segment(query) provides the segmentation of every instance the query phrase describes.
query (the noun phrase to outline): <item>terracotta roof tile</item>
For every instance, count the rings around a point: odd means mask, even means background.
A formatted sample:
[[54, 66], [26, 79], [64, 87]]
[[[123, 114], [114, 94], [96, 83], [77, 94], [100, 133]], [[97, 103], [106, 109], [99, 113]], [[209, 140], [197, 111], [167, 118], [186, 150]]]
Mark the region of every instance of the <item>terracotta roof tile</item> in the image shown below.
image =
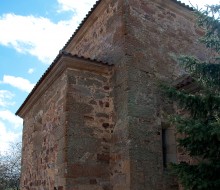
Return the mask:
[[[95, 59], [85, 58], [86, 57], [70, 54], [72, 53], [65, 52], [65, 50], [64, 50], [69, 44], [79, 31], [83, 25], [96, 8], [101, 2], [103, 0], [98, 0], [91, 9], [83, 20], [73, 34], [64, 46], [62, 50], [59, 53], [52, 63], [38, 81], [33, 89], [29, 94], [21, 106], [16, 113], [17, 116], [18, 114], [18, 113], [26, 103], [28, 100], [34, 93], [37, 88], [47, 75], [52, 69], [61, 56], [67, 56], [81, 59], [93, 61], [97, 63], [106, 65], [111, 66], [112, 64], [105, 63], [101, 61], [99, 61]], [[192, 11], [195, 10], [191, 7], [185, 4], [180, 1], [176, 0], [170, 0], [178, 4], [183, 7], [187, 8], [188, 10]]]
[[[65, 45], [64, 45], [63, 49], [65, 49], [76, 35], [79, 31], [83, 25], [89, 17], [93, 12], [97, 6], [101, 3], [102, 0], [98, 0], [87, 14], [73, 34], [69, 39]], [[187, 4], [180, 2], [182, 1], [174, 0], [170, 0], [185, 8], [191, 11], [195, 10], [194, 9], [188, 5], [185, 5]]]
[[190, 93], [194, 93], [199, 91], [200, 89], [201, 91], [201, 87], [190, 75], [186, 74], [178, 78], [174, 81], [172, 85], [174, 85], [172, 86], [179, 90], [183, 90]]
[[65, 45], [64, 45], [63, 49], [65, 49], [67, 47], [74, 37], [78, 32], [83, 25], [92, 13], [101, 2], [103, 0], [100, 0], [96, 1], [96, 2], [90, 10], [86, 15], [85, 17], [79, 25], [78, 27], [73, 34], [69, 39]]
[[34, 93], [40, 84], [41, 84], [48, 74], [53, 68], [61, 57], [64, 56], [75, 58], [83, 60], [85, 60], [93, 62], [104, 65], [109, 66], [113, 66], [113, 64], [109, 64], [105, 62], [99, 61], [95, 59], [86, 58], [82, 56], [74, 55], [70, 53], [66, 52], [63, 50], [62, 49], [52, 63], [47, 69], [36, 84], [35, 86], [29, 94], [23, 103], [20, 107], [15, 114], [18, 115], [18, 114], [23, 107], [27, 102], [29, 99]]
[[186, 8], [191, 11], [194, 11], [194, 8], [189, 6], [190, 5], [185, 5], [187, 4], [180, 2], [182, 1], [176, 0], [170, 0], [180, 5], [181, 6]]

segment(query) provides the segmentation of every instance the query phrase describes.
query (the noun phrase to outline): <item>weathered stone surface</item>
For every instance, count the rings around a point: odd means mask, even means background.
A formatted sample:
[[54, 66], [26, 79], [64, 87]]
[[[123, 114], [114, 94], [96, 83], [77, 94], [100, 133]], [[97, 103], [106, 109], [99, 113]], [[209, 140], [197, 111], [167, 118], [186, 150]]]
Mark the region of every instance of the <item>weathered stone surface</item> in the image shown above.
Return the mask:
[[[88, 188], [101, 189], [105, 189], [106, 183], [110, 185], [109, 173], [110, 169], [109, 165], [110, 159], [110, 142], [111, 132], [110, 125], [113, 125], [113, 120], [112, 116], [113, 108], [113, 101], [110, 94], [112, 90], [110, 79], [111, 75], [99, 77], [101, 75], [88, 72], [84, 72], [81, 75], [81, 71], [77, 71], [68, 70], [68, 78], [73, 75], [77, 78], [75, 84], [70, 81], [68, 83], [69, 87], [67, 99], [68, 114], [67, 141], [67, 157], [68, 167], [67, 176], [69, 180], [71, 178], [75, 181], [74, 186], [80, 189]], [[89, 179], [93, 178], [93, 184]], [[66, 185], [70, 187], [71, 182]], [[108, 87], [105, 91], [106, 85]], [[86, 79], [83, 83], [83, 79]], [[76, 89], [78, 90], [71, 90]]]
[[55, 182], [60, 180], [64, 175], [59, 171], [63, 169], [63, 163], [65, 163], [64, 156], [64, 152], [65, 144], [63, 141], [65, 134], [65, 123], [63, 118], [65, 114], [64, 107], [64, 102], [56, 100], [63, 99], [65, 95], [59, 86], [65, 89], [66, 87], [66, 77], [64, 73], [54, 82], [41, 97], [32, 108], [24, 118], [25, 124], [23, 134], [23, 145], [22, 168], [21, 185], [21, 189], [52, 189], [56, 186]]
[[[208, 54], [200, 54], [201, 46], [195, 41], [202, 32], [194, 25], [192, 12], [170, 0], [102, 0], [71, 41], [65, 47], [66, 52], [114, 64], [111, 68], [106, 64], [101, 67], [110, 72], [102, 72], [98, 69], [91, 70], [91, 65], [97, 68], [97, 63], [84, 61], [88, 66], [80, 69], [70, 65], [64, 66], [62, 72], [49, 83], [52, 74], [50, 72], [43, 82], [49, 87], [34, 101], [30, 101], [26, 103], [31, 108], [27, 112], [24, 108], [23, 151], [21, 189], [50, 190], [165, 190], [175, 190], [179, 188], [176, 179], [170, 176], [163, 163], [162, 128], [167, 115], [174, 111], [173, 107], [161, 96], [158, 84], [162, 81], [170, 82], [184, 73], [174, 60], [173, 56], [184, 53], [198, 55], [201, 59]], [[176, 137], [174, 128], [170, 128], [172, 135], [168, 141], [171, 145], [167, 151], [169, 159], [193, 162], [182, 149], [177, 149], [177, 154], [173, 143]]]

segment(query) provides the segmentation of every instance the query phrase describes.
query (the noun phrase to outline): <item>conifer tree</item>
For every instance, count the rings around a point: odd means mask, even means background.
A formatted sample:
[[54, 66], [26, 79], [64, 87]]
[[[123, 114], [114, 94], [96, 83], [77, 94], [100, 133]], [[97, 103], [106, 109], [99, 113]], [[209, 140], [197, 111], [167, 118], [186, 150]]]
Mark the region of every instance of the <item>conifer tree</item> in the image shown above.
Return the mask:
[[178, 139], [178, 145], [184, 148], [189, 155], [195, 160], [196, 160], [194, 164], [190, 163], [182, 162], [178, 164], [172, 164], [172, 168], [174, 172], [178, 177], [180, 182], [185, 190], [220, 190], [220, 55], [219, 57], [220, 49], [220, 23], [219, 21], [220, 5], [215, 5], [206, 7], [208, 8], [204, 11], [195, 11], [198, 19], [198, 26], [202, 28], [205, 32], [204, 36], [199, 39], [213, 55], [206, 60], [201, 60], [195, 57], [189, 56], [182, 56], [178, 58], [179, 62], [183, 67], [200, 87], [200, 89], [196, 92], [192, 93], [182, 90], [178, 90], [170, 86], [164, 87], [165, 91], [169, 98], [178, 104], [187, 114], [181, 115], [176, 115], [172, 117], [172, 121], [175, 125], [178, 133], [182, 134], [183, 138]]

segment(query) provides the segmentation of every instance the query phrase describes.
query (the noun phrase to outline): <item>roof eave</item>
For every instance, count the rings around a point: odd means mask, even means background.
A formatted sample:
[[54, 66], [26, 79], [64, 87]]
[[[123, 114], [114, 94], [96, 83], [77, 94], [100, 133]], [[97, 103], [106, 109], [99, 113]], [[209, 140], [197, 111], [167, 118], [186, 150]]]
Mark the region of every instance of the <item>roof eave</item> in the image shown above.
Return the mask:
[[47, 88], [49, 86], [55, 81], [57, 77], [58, 77], [68, 68], [93, 72], [100, 73], [107, 75], [110, 72], [113, 65], [107, 64], [109, 63], [104, 63], [99, 61], [77, 56], [78, 55], [74, 55], [62, 51], [58, 55], [54, 61], [44, 74], [27, 97], [15, 114], [21, 117], [23, 117], [27, 110], [26, 105], [29, 104], [33, 105], [37, 100], [43, 93]]

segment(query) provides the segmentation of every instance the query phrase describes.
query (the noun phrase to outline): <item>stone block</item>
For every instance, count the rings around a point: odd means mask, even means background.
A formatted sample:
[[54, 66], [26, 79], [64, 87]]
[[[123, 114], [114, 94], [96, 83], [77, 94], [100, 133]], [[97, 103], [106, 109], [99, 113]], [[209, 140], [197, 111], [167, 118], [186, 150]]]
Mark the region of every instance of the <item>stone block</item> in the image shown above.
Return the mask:
[[68, 165], [68, 172], [67, 174], [68, 178], [80, 178], [85, 177], [94, 178], [107, 178], [108, 176], [108, 169], [105, 164], [91, 163], [86, 163], [88, 164], [82, 163], [84, 164], [79, 163], [75, 163], [75, 164]]

